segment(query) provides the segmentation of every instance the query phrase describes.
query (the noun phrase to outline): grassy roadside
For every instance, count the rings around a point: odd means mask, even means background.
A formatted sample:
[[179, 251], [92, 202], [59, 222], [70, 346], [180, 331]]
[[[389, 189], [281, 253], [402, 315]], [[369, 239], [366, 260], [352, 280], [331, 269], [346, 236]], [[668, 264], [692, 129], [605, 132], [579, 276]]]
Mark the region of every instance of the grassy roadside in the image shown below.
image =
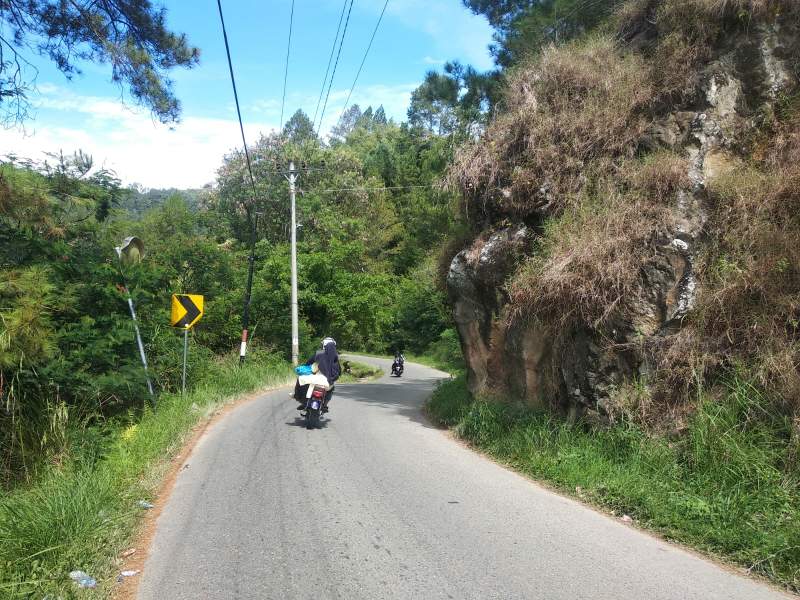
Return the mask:
[[[446, 372], [455, 376], [463, 372], [464, 368], [463, 359], [460, 358], [456, 359], [446, 356], [438, 356], [430, 354], [413, 354], [407, 353], [403, 355], [407, 361], [416, 363]], [[347, 354], [359, 355], [377, 358], [392, 360], [394, 356], [386, 354], [380, 354], [358, 351], [344, 353]]]
[[[124, 424], [107, 423], [100, 429], [87, 432], [84, 448], [78, 448], [68, 463], [52, 468], [34, 484], [0, 498], [0, 598], [89, 598], [106, 597], [113, 587], [117, 573], [115, 560], [133, 536], [141, 511], [137, 501], [152, 499], [168, 466], [168, 459], [178, 453], [194, 425], [208, 418], [216, 408], [238, 395], [290, 381], [290, 370], [287, 363], [270, 355], [255, 357], [240, 369], [233, 356], [213, 364], [203, 380], [185, 397], [170, 394], [161, 396], [157, 412], [148, 411]], [[80, 590], [67, 576], [73, 570], [83, 570], [99, 580], [97, 590]]]
[[631, 425], [620, 425], [605, 429], [590, 429], [512, 404], [470, 397], [464, 376], [440, 385], [426, 407], [433, 420], [452, 428], [458, 436], [500, 462], [618, 516], [629, 515], [640, 526], [746, 568], [796, 592], [800, 592], [800, 476], [796, 465], [786, 464], [791, 454], [790, 424], [770, 411], [765, 398], [749, 385], [733, 382], [724, 401], [705, 401], [690, 422], [688, 431], [678, 440], [651, 436]]
[[337, 383], [356, 383], [365, 380], [371, 380], [381, 378], [384, 373], [382, 369], [352, 360], [342, 359], [342, 365], [345, 361], [349, 363], [350, 373], [344, 372], [343, 371]]

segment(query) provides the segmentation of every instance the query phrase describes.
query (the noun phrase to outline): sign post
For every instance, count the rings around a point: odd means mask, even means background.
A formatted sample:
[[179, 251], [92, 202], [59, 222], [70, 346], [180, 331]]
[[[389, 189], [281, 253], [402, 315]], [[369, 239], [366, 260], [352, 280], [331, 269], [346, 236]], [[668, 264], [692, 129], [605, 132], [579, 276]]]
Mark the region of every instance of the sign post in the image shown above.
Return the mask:
[[174, 294], [172, 297], [171, 326], [177, 328], [183, 329], [184, 333], [184, 346], [182, 380], [182, 394], [185, 394], [186, 384], [186, 375], [188, 352], [188, 337], [189, 331], [202, 317], [204, 313], [204, 298], [202, 295], [188, 294]]

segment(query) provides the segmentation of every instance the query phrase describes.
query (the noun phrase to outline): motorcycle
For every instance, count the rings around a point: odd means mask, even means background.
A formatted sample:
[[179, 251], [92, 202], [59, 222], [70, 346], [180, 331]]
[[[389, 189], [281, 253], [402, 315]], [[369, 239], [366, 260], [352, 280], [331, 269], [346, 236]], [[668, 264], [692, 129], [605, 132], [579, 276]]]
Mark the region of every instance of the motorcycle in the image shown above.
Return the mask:
[[400, 359], [395, 359], [392, 365], [392, 369], [391, 371], [392, 375], [398, 377], [402, 376], [403, 371], [404, 367], [403, 361], [399, 360]]
[[326, 405], [326, 396], [328, 392], [326, 388], [316, 384], [306, 402], [305, 419], [307, 429], [319, 428], [322, 414]]

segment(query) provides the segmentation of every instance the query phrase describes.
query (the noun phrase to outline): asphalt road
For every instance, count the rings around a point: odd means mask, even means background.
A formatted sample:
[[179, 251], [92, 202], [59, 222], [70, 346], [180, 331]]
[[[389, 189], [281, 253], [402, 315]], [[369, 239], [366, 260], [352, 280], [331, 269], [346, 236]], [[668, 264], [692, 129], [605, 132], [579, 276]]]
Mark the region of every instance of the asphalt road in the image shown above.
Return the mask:
[[[376, 383], [339, 386], [323, 429], [306, 431], [285, 391], [271, 393], [232, 412], [207, 433], [193, 452], [159, 520], [137, 597], [143, 600], [218, 599], [380, 599], [454, 599], [764, 600], [788, 597], [768, 587], [735, 574], [574, 502], [552, 493], [470, 451], [424, 420], [419, 409], [442, 373], [409, 363], [403, 379], [384, 378]], [[389, 371], [389, 361], [370, 359]]]

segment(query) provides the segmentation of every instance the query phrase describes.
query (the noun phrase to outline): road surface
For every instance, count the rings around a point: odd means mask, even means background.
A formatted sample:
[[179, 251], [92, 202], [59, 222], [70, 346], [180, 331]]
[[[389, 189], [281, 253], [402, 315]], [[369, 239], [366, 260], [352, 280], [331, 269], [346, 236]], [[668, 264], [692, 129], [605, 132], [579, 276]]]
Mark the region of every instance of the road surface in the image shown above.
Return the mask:
[[[427, 422], [419, 409], [443, 373], [409, 363], [402, 379], [385, 378], [370, 384], [339, 385], [323, 429], [307, 431], [286, 391], [272, 392], [233, 411], [210, 430], [196, 446], [161, 515], [137, 596], [142, 600], [221, 599], [397, 599], [658, 600], [768, 600], [788, 597], [766, 586], [737, 575], [574, 502], [550, 492], [472, 452]], [[369, 358], [389, 373], [389, 361]]]

